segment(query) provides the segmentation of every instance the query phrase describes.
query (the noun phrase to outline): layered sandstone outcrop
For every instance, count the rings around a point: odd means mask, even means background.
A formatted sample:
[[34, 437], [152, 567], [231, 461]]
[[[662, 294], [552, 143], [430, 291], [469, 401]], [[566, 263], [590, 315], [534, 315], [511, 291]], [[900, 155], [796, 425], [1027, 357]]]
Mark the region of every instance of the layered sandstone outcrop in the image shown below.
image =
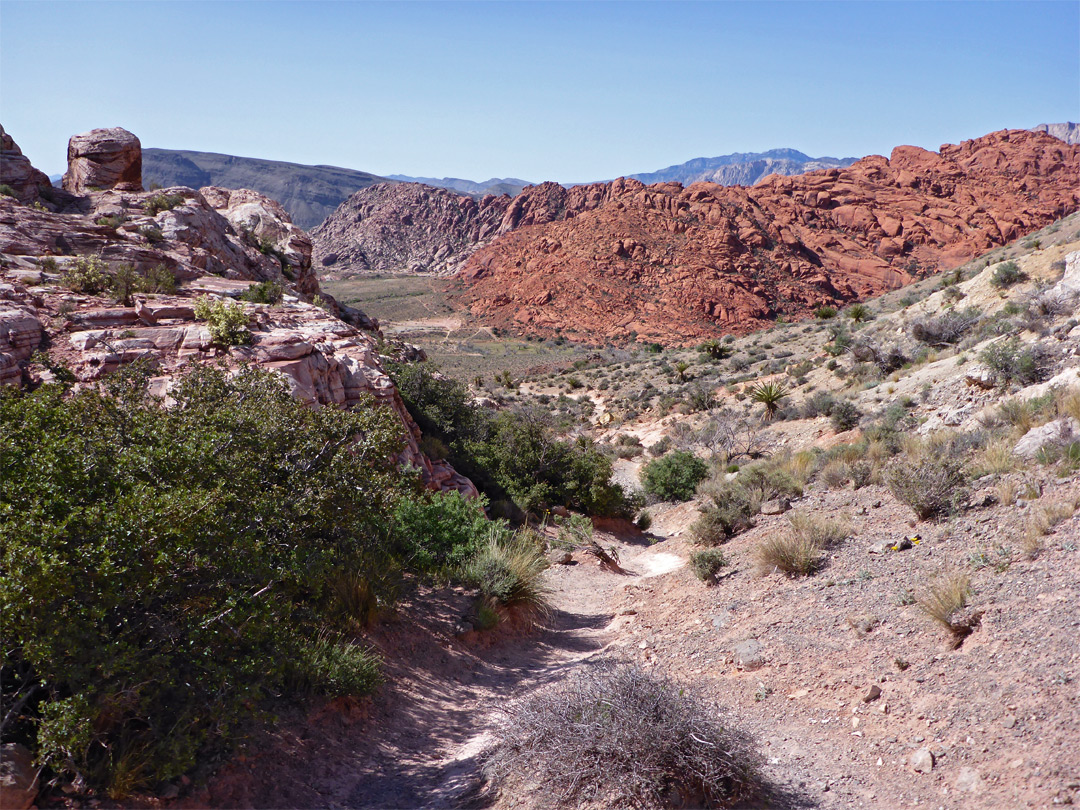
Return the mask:
[[119, 127], [92, 130], [75, 136], [69, 140], [67, 156], [68, 166], [63, 178], [63, 188], [73, 194], [83, 194], [89, 191], [113, 189], [120, 191], [142, 191], [142, 160], [141, 143], [135, 135]]
[[818, 307], [864, 298], [904, 284], [921, 275], [949, 267], [1044, 226], [1080, 207], [1080, 148], [1042, 133], [1003, 131], [934, 152], [899, 146], [890, 157], [870, 156], [845, 169], [830, 169], [796, 177], [770, 176], [752, 188], [667, 183], [647, 186], [630, 179], [567, 189], [537, 187], [525, 190], [507, 209], [499, 237], [475, 251], [460, 272], [469, 285], [460, 300], [484, 321], [522, 332], [546, 335], [557, 333], [586, 340], [639, 338], [686, 344], [717, 333], [750, 331], [778, 318], [801, 318]]
[[8, 133], [0, 125], [0, 183], [8, 186], [20, 202], [32, 203], [38, 200], [44, 190], [47, 194], [52, 185], [45, 173], [33, 167], [31, 163]]
[[[418, 467], [428, 487], [459, 490], [475, 496], [475, 487], [445, 462], [432, 462], [419, 449], [420, 436], [376, 350], [378, 335], [361, 327], [378, 327], [357, 310], [344, 311], [330, 297], [321, 295], [311, 267], [311, 242], [277, 203], [255, 192], [208, 188], [199, 191], [179, 187], [153, 192], [127, 192], [115, 188], [72, 198], [57, 212], [31, 207], [0, 196], [0, 384], [23, 384], [51, 376], [39, 365], [28, 362], [35, 351], [48, 345], [50, 361], [73, 370], [78, 383], [88, 383], [139, 359], [154, 369], [156, 390], [165, 395], [174, 376], [189, 362], [208, 361], [255, 365], [279, 372], [289, 381], [295, 396], [314, 406], [351, 407], [368, 395], [395, 412], [401, 422], [404, 443], [402, 462]], [[74, 293], [62, 284], [63, 274], [90, 256], [102, 263], [107, 274], [126, 264], [141, 272], [164, 267], [179, 284], [174, 294], [135, 293], [127, 306], [107, 293]], [[236, 299], [256, 282], [275, 281], [286, 291], [283, 301], [273, 305], [239, 302], [247, 312], [251, 344], [225, 348], [213, 344], [206, 324], [195, 319], [194, 300], [203, 295]]]

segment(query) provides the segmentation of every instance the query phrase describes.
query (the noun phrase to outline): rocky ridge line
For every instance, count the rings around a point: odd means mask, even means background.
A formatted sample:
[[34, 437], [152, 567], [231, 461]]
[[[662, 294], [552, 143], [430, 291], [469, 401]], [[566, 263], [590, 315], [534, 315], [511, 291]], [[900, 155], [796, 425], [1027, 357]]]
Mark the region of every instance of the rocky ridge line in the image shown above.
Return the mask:
[[[559, 333], [582, 340], [645, 339], [684, 344], [725, 333], [752, 331], [779, 317], [798, 319], [821, 307], [869, 297], [964, 261], [1046, 225], [1080, 208], [1080, 148], [1042, 133], [1002, 131], [933, 152], [910, 146], [897, 147], [889, 158], [871, 155], [844, 169], [831, 169], [794, 177], [770, 176], [751, 189], [701, 183], [685, 188], [674, 182], [649, 186], [627, 179], [569, 190], [529, 188], [508, 207], [500, 237], [479, 248], [462, 267], [461, 276], [470, 285], [459, 297], [480, 320], [520, 332], [547, 336]], [[511, 210], [530, 212], [510, 227]]]

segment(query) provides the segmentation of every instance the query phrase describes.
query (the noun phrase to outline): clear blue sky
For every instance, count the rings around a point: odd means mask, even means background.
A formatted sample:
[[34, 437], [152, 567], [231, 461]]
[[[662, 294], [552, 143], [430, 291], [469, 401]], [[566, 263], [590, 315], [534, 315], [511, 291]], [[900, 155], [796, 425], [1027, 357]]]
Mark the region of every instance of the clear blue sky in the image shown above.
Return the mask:
[[160, 2], [65, 2], [0, 0], [0, 120], [37, 166], [51, 174], [63, 171], [67, 137], [95, 127], [120, 125], [136, 133], [146, 147], [180, 148], [395, 173], [484, 179], [495, 176], [582, 181], [656, 169], [695, 157], [791, 146], [813, 155], [861, 156], [909, 143], [931, 148], [1005, 128], [1080, 119], [1080, 2], [633, 2], [546, 3]]

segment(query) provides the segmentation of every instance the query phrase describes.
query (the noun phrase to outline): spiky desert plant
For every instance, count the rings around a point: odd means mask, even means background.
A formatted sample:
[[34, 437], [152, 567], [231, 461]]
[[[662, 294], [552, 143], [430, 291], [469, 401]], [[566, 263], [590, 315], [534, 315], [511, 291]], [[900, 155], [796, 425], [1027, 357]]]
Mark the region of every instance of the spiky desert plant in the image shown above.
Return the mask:
[[864, 322], [869, 320], [873, 317], [873, 313], [868, 306], [860, 303], [852, 304], [847, 310], [846, 313], [849, 318], [856, 322]]
[[780, 402], [789, 395], [788, 391], [781, 383], [759, 383], [750, 389], [750, 397], [752, 401], [762, 404], [766, 410], [766, 418], [770, 420], [778, 414]]

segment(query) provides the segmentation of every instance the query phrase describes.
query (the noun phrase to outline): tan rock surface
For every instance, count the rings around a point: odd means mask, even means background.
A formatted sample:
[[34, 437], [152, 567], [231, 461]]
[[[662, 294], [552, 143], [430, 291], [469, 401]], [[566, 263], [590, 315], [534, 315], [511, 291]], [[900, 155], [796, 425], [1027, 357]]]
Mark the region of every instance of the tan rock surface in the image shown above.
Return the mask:
[[67, 157], [68, 167], [63, 179], [63, 188], [73, 194], [83, 194], [89, 191], [115, 189], [122, 191], [142, 191], [142, 166], [141, 143], [135, 135], [119, 127], [92, 130], [75, 136], [69, 140]]

